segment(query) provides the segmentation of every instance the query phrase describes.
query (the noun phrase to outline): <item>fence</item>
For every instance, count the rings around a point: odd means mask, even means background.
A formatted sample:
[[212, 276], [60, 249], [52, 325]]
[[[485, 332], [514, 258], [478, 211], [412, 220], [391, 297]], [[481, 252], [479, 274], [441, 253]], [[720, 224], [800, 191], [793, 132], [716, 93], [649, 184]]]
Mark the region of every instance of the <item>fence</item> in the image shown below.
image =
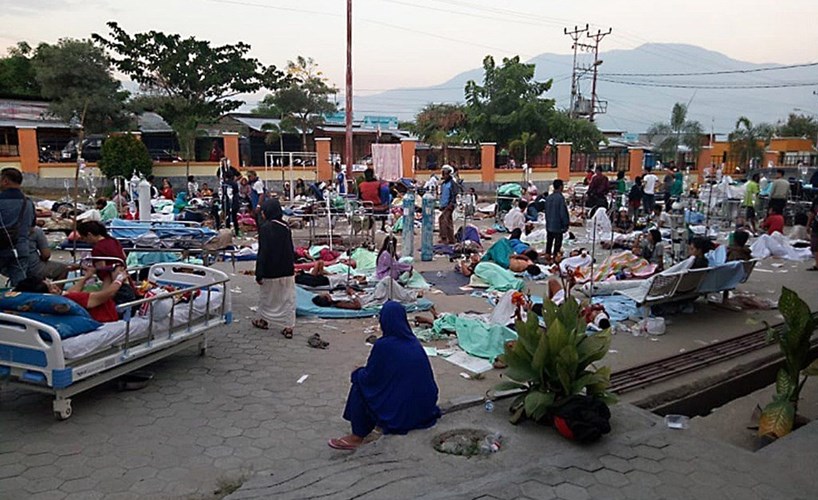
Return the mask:
[[594, 153], [584, 153], [572, 152], [571, 157], [570, 172], [585, 172], [589, 167], [601, 166], [605, 172], [627, 171], [629, 168], [629, 155], [626, 149], [621, 151], [602, 151]]

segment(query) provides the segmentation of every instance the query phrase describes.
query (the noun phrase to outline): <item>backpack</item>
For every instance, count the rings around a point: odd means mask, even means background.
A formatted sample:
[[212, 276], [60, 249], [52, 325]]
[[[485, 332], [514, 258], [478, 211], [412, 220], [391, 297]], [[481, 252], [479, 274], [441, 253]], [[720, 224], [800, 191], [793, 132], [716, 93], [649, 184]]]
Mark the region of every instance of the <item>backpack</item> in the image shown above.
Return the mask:
[[0, 251], [13, 250], [16, 246], [19, 238], [20, 228], [23, 216], [26, 211], [26, 205], [28, 201], [28, 198], [24, 196], [22, 200], [21, 209], [18, 213], [16, 221], [13, 225], [4, 225], [0, 231]]

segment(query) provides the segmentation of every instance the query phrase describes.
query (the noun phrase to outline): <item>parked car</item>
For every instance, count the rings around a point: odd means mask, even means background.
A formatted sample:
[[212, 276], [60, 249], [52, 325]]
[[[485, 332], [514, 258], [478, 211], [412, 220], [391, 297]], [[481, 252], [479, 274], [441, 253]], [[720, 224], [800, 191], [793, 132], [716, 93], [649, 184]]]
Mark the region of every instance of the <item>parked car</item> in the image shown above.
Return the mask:
[[180, 156], [173, 152], [168, 150], [150, 150], [149, 153], [151, 157], [154, 162], [169, 162], [176, 163], [184, 161]]
[[[88, 162], [97, 162], [101, 157], [101, 149], [106, 137], [103, 135], [90, 135], [84, 138], [81, 148], [83, 159]], [[71, 139], [62, 150], [60, 155], [61, 161], [66, 162], [77, 161], [77, 139]]]

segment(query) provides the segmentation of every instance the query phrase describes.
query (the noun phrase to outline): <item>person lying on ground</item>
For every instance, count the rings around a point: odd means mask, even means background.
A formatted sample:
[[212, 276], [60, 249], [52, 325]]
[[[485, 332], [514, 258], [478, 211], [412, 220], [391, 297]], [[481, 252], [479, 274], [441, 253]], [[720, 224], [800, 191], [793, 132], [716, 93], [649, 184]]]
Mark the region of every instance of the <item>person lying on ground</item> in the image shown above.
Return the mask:
[[334, 449], [353, 450], [359, 447], [377, 425], [385, 434], [405, 434], [412, 430], [432, 427], [442, 414], [437, 405], [438, 389], [428, 357], [412, 331], [403, 306], [395, 301], [387, 301], [380, 313], [380, 324], [383, 336], [375, 342], [365, 366], [357, 369], [351, 373], [351, 386], [343, 417], [351, 423], [352, 433], [337, 439], [330, 439], [328, 445]]
[[100, 322], [112, 322], [120, 320], [113, 299], [119, 289], [128, 280], [128, 276], [123, 267], [118, 267], [113, 272], [114, 276], [113, 280], [99, 291], [89, 292], [83, 290], [88, 281], [95, 276], [95, 270], [91, 268], [86, 269], [84, 275], [74, 283], [72, 287], [63, 293], [59, 287], [37, 277], [28, 277], [19, 283], [14, 290], [18, 292], [41, 293], [49, 293], [57, 295], [62, 295], [78, 304], [87, 310], [93, 319]]
[[[587, 304], [580, 309], [580, 314], [589, 326], [592, 324], [598, 329], [603, 330], [611, 327], [609, 316], [601, 304]], [[559, 279], [552, 278], [548, 280], [547, 298], [557, 305], [561, 305], [569, 296], [573, 300], [577, 300], [570, 296], [570, 288], [568, 294]], [[541, 317], [543, 315], [542, 304], [533, 304], [530, 309]], [[569, 287], [573, 285], [570, 281]]]
[[741, 230], [733, 233], [733, 245], [728, 247], [726, 261], [744, 261], [753, 259], [751, 250], [747, 245], [749, 237], [749, 232]]
[[342, 309], [358, 310], [382, 304], [390, 300], [405, 304], [415, 304], [418, 298], [422, 296], [422, 292], [413, 292], [406, 289], [393, 279], [388, 276], [377, 283], [374, 289], [368, 292], [362, 293], [357, 292], [348, 286], [344, 297], [335, 299], [330, 293], [318, 294], [312, 298], [312, 303], [320, 307], [331, 307]]
[[515, 254], [522, 254], [530, 249], [530, 245], [521, 241], [522, 236], [523, 232], [521, 228], [515, 228], [510, 234], [508, 240]]
[[331, 273], [326, 270], [326, 264], [322, 261], [317, 261], [313, 267], [308, 271], [300, 270], [296, 270], [295, 279], [296, 284], [311, 287], [316, 287], [329, 286], [334, 288], [340, 283], [347, 283], [347, 277], [352, 282], [358, 285], [366, 284], [367, 280], [365, 276], [355, 275], [350, 274], [349, 276], [337, 273]]

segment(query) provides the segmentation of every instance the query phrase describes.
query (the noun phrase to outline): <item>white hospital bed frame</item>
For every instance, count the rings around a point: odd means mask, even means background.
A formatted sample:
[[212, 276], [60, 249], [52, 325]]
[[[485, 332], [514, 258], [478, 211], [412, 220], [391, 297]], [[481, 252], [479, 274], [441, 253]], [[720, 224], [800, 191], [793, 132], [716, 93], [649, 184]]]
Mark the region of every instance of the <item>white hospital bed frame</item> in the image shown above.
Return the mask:
[[[77, 359], [66, 360], [58, 332], [51, 325], [12, 314], [0, 313], [0, 386], [18, 387], [54, 396], [53, 409], [55, 417], [63, 421], [72, 415], [71, 397], [86, 390], [114, 379], [193, 346], [197, 346], [202, 356], [207, 352], [207, 331], [221, 324], [232, 323], [232, 310], [228, 276], [223, 272], [202, 266], [179, 263], [158, 263], [150, 267], [149, 278], [152, 282], [177, 286], [179, 290], [119, 305], [118, 310], [125, 311], [126, 330], [124, 343], [104, 348]], [[177, 306], [189, 308], [188, 321], [174, 325], [174, 307], [170, 310], [168, 331], [156, 334], [153, 329], [153, 303], [178, 295], [199, 290], [206, 298], [205, 314], [193, 319], [193, 299]], [[147, 334], [137, 340], [130, 339], [131, 309], [148, 303], [150, 324]], [[211, 311], [211, 293], [216, 285], [222, 289], [221, 304]], [[40, 334], [50, 338], [46, 342]]]

